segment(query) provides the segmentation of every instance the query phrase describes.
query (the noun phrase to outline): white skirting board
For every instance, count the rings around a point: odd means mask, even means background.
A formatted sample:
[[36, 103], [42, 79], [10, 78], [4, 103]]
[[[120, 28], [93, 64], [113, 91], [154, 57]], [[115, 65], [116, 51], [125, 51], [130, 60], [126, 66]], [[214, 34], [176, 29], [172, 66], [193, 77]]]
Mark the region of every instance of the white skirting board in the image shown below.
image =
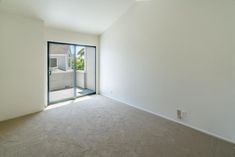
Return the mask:
[[163, 118], [174, 122], [185, 126], [201, 132], [214, 137], [228, 142], [231, 143], [235, 144], [235, 141], [233, 141], [231, 140], [218, 135], [207, 131], [193, 126], [189, 124], [184, 123], [168, 117], [161, 114], [150, 111], [141, 107], [135, 106], [131, 104], [124, 102], [115, 98], [101, 93], [100, 95], [101, 95], [114, 100], [124, 104], [135, 108], [141, 110], [152, 114]]

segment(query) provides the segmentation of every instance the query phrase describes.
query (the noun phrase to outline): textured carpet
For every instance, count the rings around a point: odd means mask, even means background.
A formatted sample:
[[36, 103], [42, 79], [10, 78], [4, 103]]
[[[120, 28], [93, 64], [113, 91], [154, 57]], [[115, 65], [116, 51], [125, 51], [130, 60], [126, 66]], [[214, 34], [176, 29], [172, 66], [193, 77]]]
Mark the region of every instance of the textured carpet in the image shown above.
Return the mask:
[[3, 157], [235, 157], [234, 145], [199, 132], [194, 130], [161, 118], [157, 116], [141, 111], [118, 102], [101, 96], [93, 96], [75, 100], [78, 102], [68, 103], [63, 103], [55, 106], [51, 106], [45, 111], [35, 114], [0, 123], [0, 156]]

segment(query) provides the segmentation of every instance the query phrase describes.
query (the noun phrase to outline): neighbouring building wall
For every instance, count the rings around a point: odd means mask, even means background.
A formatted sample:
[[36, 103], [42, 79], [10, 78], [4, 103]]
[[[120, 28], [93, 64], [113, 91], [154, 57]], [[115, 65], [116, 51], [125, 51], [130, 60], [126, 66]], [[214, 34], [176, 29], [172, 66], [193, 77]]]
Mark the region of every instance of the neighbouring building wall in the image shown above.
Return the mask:
[[175, 121], [179, 121], [176, 117], [176, 110], [180, 109], [188, 113], [181, 122], [187, 125], [209, 133], [235, 143], [235, 61], [235, 2], [231, 0], [158, 0], [156, 1], [138, 2], [131, 8], [102, 35], [100, 43], [100, 88], [101, 94], [121, 101], [163, 116]]
[[12, 15], [3, 13], [0, 13], [0, 121], [6, 120], [31, 113], [43, 110], [45, 104], [44, 89], [45, 84], [44, 75], [44, 70], [45, 66], [44, 61], [44, 54], [45, 50], [43, 42], [44, 43], [43, 22], [39, 20], [21, 17], [16, 15]]

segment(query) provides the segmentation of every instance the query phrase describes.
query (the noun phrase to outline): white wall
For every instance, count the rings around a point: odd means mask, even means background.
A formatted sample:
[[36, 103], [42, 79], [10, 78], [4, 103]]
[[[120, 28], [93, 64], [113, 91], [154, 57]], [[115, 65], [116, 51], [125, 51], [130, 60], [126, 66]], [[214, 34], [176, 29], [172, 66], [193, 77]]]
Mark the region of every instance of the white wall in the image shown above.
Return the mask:
[[54, 28], [46, 27], [45, 28], [45, 37], [46, 41], [53, 41], [69, 43], [82, 44], [87, 45], [98, 46], [99, 42], [99, 39], [97, 35], [87, 34], [81, 33], [70, 31], [63, 30]]
[[98, 73], [99, 65], [99, 37], [96, 35], [86, 34], [74, 32], [52, 28], [45, 27], [45, 42], [50, 41], [62, 42], [67, 43], [72, 43], [84, 45], [96, 46], [96, 72], [97, 70], [96, 77], [96, 85], [97, 93], [99, 93], [99, 77]]
[[[35, 112], [43, 110], [47, 102], [47, 51], [46, 45], [47, 41], [53, 41], [73, 43], [97, 46], [97, 51], [98, 49], [99, 40], [98, 36], [67, 31], [45, 27], [41, 20], [33, 19], [26, 17], [10, 14], [0, 12], [0, 121], [10, 119]], [[98, 57], [97, 59], [97, 70], [98, 68]]]
[[0, 121], [39, 111], [43, 109], [45, 104], [44, 93], [44, 64], [44, 50], [43, 43], [44, 39], [43, 28], [43, 22], [38, 20], [31, 19], [8, 14], [0, 13]]
[[91, 90], [95, 91], [96, 89], [95, 84], [96, 86], [95, 78], [96, 78], [95, 74], [96, 76], [95, 65], [96, 61], [95, 60], [96, 55], [95, 54], [95, 48], [91, 47], [87, 47], [86, 50], [86, 66], [85, 64], [86, 70], [86, 88], [90, 89]]
[[127, 103], [164, 116], [176, 121], [176, 109], [181, 109], [187, 112], [187, 115], [182, 122], [193, 127], [209, 132], [214, 135], [235, 143], [235, 127], [234, 123], [235, 117], [235, 29], [235, 2], [232, 0], [155, 0], [157, 1], [139, 2], [134, 6], [114, 24], [101, 36], [100, 47], [100, 86], [101, 94], [108, 96]]

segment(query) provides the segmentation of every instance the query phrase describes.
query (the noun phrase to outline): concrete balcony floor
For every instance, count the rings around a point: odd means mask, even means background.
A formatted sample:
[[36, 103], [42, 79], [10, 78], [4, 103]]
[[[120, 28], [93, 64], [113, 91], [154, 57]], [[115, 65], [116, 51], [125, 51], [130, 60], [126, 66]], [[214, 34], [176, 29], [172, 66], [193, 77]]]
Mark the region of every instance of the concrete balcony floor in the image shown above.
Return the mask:
[[[75, 97], [74, 96], [74, 88], [65, 88], [67, 89], [55, 90], [57, 91], [52, 91], [49, 93], [50, 101], [51, 102], [55, 102], [66, 99], [71, 98]], [[95, 91], [89, 89], [83, 88], [81, 88], [77, 87], [76, 90], [76, 97], [79, 97], [95, 93]]]

